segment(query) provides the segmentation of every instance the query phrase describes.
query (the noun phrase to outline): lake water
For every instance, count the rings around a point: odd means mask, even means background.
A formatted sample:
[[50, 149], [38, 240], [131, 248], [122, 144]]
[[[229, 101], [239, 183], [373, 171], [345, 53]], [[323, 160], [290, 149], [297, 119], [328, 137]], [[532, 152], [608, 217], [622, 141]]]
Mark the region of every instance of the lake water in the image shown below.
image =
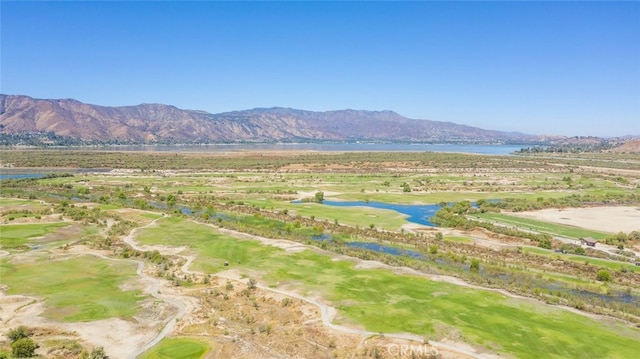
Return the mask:
[[15, 179], [36, 178], [41, 178], [47, 175], [43, 174], [37, 174], [33, 173], [27, 174], [10, 174], [6, 173], [4, 174], [0, 174], [0, 180], [7, 179]]
[[393, 210], [408, 216], [407, 221], [428, 226], [436, 226], [428, 220], [440, 209], [440, 206], [435, 204], [419, 205], [409, 205], [393, 204], [369, 201], [370, 202], [360, 201], [332, 201], [326, 200], [322, 203], [326, 205], [344, 207], [368, 207]]
[[[523, 145], [490, 145], [468, 144], [410, 144], [350, 143], [323, 144], [303, 143], [280, 143], [278, 144], [218, 144], [196, 145], [124, 145], [102, 146], [89, 146], [83, 147], [79, 146], [51, 147], [52, 150], [82, 150], [109, 151], [184, 152], [225, 152], [248, 151], [285, 151], [354, 152], [378, 151], [385, 152], [444, 152], [467, 153], [495, 155], [508, 155], [521, 149]], [[37, 146], [32, 149], [42, 149]]]

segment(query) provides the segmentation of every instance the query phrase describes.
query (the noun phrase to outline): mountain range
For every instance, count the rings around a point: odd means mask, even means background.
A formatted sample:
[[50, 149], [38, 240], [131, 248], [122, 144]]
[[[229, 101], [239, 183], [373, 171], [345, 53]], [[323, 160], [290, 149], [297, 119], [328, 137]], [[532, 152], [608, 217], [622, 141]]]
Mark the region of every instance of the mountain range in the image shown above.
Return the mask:
[[357, 141], [435, 143], [514, 143], [518, 144], [537, 143], [545, 140], [539, 136], [485, 129], [447, 122], [410, 119], [391, 111], [346, 110], [318, 112], [284, 108], [262, 108], [213, 114], [203, 111], [179, 109], [173, 106], [161, 104], [142, 104], [133, 106], [111, 107], [88, 104], [72, 99], [38, 99], [27, 96], [0, 94], [0, 134], [6, 136], [38, 136], [50, 140], [89, 143], [226, 143], [249, 142], [353, 142]]

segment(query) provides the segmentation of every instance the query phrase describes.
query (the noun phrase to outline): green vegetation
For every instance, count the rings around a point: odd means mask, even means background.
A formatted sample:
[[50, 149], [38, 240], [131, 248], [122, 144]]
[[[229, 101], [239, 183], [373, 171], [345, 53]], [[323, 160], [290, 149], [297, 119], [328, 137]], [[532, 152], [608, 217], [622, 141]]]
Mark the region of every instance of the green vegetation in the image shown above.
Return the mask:
[[456, 242], [465, 243], [471, 243], [472, 241], [472, 239], [468, 237], [460, 236], [445, 236], [443, 239], [446, 241]]
[[[412, 276], [400, 276], [386, 270], [357, 270], [350, 261], [335, 261], [329, 256], [309, 251], [291, 253], [272, 247], [263, 246], [254, 241], [241, 240], [214, 233], [203, 236], [202, 226], [183, 220], [173, 219], [158, 227], [146, 229], [142, 234], [145, 244], [152, 240], [156, 243], [182, 245], [189, 243], [198, 256], [194, 263], [195, 269], [216, 271], [224, 269], [222, 262], [228, 260], [231, 266], [251, 274], [258, 267], [265, 280], [273, 285], [296, 284], [302, 292], [313, 291], [338, 304], [339, 309], [351, 321], [362, 324], [369, 330], [376, 332], [408, 332], [437, 337], [445, 334], [437, 332], [433, 324], [441, 323], [458, 328], [467, 340], [501, 350], [523, 358], [536, 358], [541, 339], [545, 344], [545, 353], [550, 356], [565, 357], [579, 352], [592, 357], [624, 357], [630, 354], [635, 342], [640, 338], [639, 334], [620, 335], [611, 328], [590, 319], [559, 309], [549, 309], [543, 313], [538, 312], [536, 306], [504, 297], [500, 294], [472, 289]], [[163, 234], [171, 228], [179, 228], [183, 239], [176, 243], [171, 233]], [[590, 345], [594, 340], [601, 342], [598, 346]], [[584, 336], [585, 332], [591, 333], [588, 338]]]
[[197, 359], [202, 358], [209, 352], [210, 348], [207, 344], [197, 339], [184, 337], [180, 337], [178, 338], [167, 338], [161, 341], [161, 342], [139, 357], [141, 359]]
[[515, 226], [519, 228], [532, 230], [575, 239], [586, 237], [591, 237], [600, 240], [604, 239], [610, 234], [567, 225], [551, 223], [525, 218], [498, 213], [488, 213], [475, 213], [471, 216], [477, 218], [484, 220], [494, 221], [508, 225]]
[[331, 221], [338, 219], [340, 223], [355, 226], [365, 227], [370, 225], [371, 221], [375, 221], [377, 227], [392, 230], [399, 228], [406, 223], [406, 215], [401, 214], [393, 210], [379, 209], [367, 207], [341, 207], [309, 203], [296, 204], [291, 207], [295, 209], [295, 213], [304, 216], [314, 216], [319, 219], [329, 220]]
[[53, 232], [57, 229], [69, 225], [66, 223], [56, 222], [58, 223], [42, 223], [24, 224], [0, 225], [0, 248], [7, 249], [22, 249], [26, 248], [26, 245], [30, 243], [32, 239], [40, 237]]
[[582, 255], [569, 255], [569, 254], [560, 256], [552, 251], [547, 249], [528, 247], [522, 247], [522, 251], [525, 252], [547, 257], [552, 258], [560, 258], [564, 260], [575, 262], [575, 263], [595, 265], [601, 267], [605, 267], [613, 271], [634, 272], [640, 272], [640, 267], [636, 266], [632, 264], [623, 262], [591, 257], [587, 257]]
[[124, 291], [119, 288], [127, 279], [135, 274], [135, 267], [133, 263], [127, 264], [88, 256], [84, 256], [65, 260], [53, 261], [40, 261], [15, 264], [11, 264], [6, 261], [0, 262], [0, 276], [4, 284], [8, 286], [7, 293], [31, 295], [45, 298], [47, 306], [45, 315], [53, 319], [69, 322], [90, 321], [115, 317], [130, 318], [137, 313], [137, 301], [142, 299], [138, 291]]
[[[640, 237], [635, 232], [610, 234], [520, 218], [496, 212], [604, 204], [640, 204], [640, 179], [636, 176], [610, 173], [601, 169], [582, 170], [581, 165], [637, 169], [637, 157], [596, 156], [593, 165], [588, 157], [552, 158], [422, 153], [270, 154], [215, 155], [202, 153], [148, 153], [57, 151], [7, 151], [7, 160], [19, 166], [52, 166], [130, 168], [126, 175], [87, 174], [22, 180], [3, 180], [0, 187], [1, 249], [11, 252], [0, 260], [0, 275], [9, 292], [44, 297], [49, 318], [74, 322], [113, 317], [131, 318], [136, 313], [139, 292], [119, 290], [134, 271], [135, 266], [86, 256], [73, 259], [51, 259], [78, 243], [147, 262], [148, 268], [177, 285], [206, 286], [214, 281], [175, 273], [182, 259], [152, 251], [144, 252], [131, 249], [120, 241], [130, 230], [165, 215], [156, 225], [138, 231], [138, 242], [187, 248], [180, 254], [197, 256], [190, 268], [208, 274], [230, 269], [274, 287], [282, 286], [323, 298], [340, 309], [339, 322], [365, 327], [374, 332], [410, 332], [437, 340], [454, 333], [461, 340], [515, 357], [632, 357], [640, 339], [639, 331], [629, 326], [600, 322], [539, 303], [510, 298], [496, 292], [432, 281], [419, 276], [401, 276], [386, 270], [356, 269], [351, 261], [335, 260], [328, 254], [314, 251], [288, 252], [253, 241], [230, 237], [215, 226], [264, 237], [293, 240], [345, 255], [380, 261], [392, 266], [407, 266], [426, 273], [452, 275], [476, 285], [497, 288], [544, 301], [620, 318], [635, 325], [640, 321], [640, 311], [635, 304], [612, 300], [623, 294], [637, 299], [640, 267], [625, 262], [589, 257], [597, 250], [564, 244], [557, 253], [543, 248], [551, 248], [551, 234], [575, 238], [587, 236], [619, 245], [619, 251], [608, 258], [632, 261]], [[434, 231], [416, 231], [404, 226], [407, 217], [386, 209], [322, 206], [323, 200], [338, 199], [408, 204], [440, 203], [443, 207], [434, 222], [459, 229], [460, 235], [452, 236]], [[204, 357], [210, 346], [190, 337], [166, 339], [149, 353], [150, 357]], [[509, 236], [499, 236], [506, 244], [523, 243], [517, 237], [533, 239], [540, 248], [504, 246], [499, 251], [476, 239], [476, 226]], [[391, 255], [348, 246], [345, 242], [365, 242], [420, 252], [422, 259]], [[20, 253], [20, 261], [13, 261], [15, 252], [32, 244], [49, 232], [66, 239], [63, 246], [54, 249], [53, 243], [38, 250]], [[332, 240], [314, 241], [311, 237], [321, 235]], [[18, 225], [16, 219], [38, 223]], [[477, 210], [468, 201], [478, 201]], [[63, 219], [65, 223], [43, 223]], [[291, 203], [304, 196], [303, 203]]]
[[530, 239], [538, 243], [541, 248], [551, 248], [551, 236], [546, 233], [537, 233], [498, 225], [488, 222], [469, 219], [467, 218], [470, 214], [474, 214], [478, 211], [473, 208], [468, 201], [454, 203], [451, 207], [441, 203], [442, 208], [438, 210], [431, 219], [431, 222], [437, 225], [464, 229], [469, 230], [478, 227], [484, 228], [492, 232], [504, 234], [512, 236]]
[[28, 358], [33, 357], [38, 346], [35, 343], [31, 338], [22, 338], [15, 341], [11, 344], [12, 350], [12, 355], [16, 358]]
[[596, 278], [598, 281], [607, 282], [611, 281], [611, 275], [609, 271], [604, 269], [599, 269], [601, 270], [598, 270]]
[[[38, 346], [30, 337], [33, 335], [32, 331], [22, 325], [17, 328], [13, 329], [8, 332], [7, 336], [11, 343], [11, 353], [13, 357], [18, 358], [26, 358], [33, 357]], [[0, 353], [0, 357], [4, 355], [6, 358], [6, 355]]]

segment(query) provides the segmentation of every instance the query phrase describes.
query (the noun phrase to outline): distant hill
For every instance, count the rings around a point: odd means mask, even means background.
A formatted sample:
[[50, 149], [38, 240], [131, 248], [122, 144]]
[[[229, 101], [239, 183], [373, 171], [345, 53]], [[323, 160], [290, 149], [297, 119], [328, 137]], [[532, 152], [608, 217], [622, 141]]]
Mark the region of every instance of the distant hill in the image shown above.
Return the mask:
[[610, 150], [611, 152], [622, 153], [640, 153], [640, 139], [633, 139], [626, 142], [621, 145]]
[[173, 106], [160, 104], [143, 104], [134, 106], [110, 107], [87, 104], [71, 99], [35, 99], [27, 96], [13, 95], [0, 95], [0, 134], [14, 139], [25, 138], [41, 138], [45, 141], [103, 143], [209, 143], [262, 142], [372, 141], [381, 142], [432, 142], [437, 143], [454, 142], [477, 143], [535, 143], [541, 139], [535, 136], [518, 133], [489, 130], [447, 122], [409, 119], [391, 111], [372, 111], [348, 110], [317, 112], [283, 108], [263, 108], [214, 114], [201, 111], [179, 109]]

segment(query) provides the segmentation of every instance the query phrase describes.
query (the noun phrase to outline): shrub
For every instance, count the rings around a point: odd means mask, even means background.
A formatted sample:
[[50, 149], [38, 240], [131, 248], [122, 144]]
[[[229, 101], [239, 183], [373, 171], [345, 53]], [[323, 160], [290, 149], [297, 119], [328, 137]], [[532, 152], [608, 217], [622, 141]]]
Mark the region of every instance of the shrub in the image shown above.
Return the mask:
[[10, 330], [7, 336], [10, 340], [13, 343], [20, 339], [29, 337], [32, 333], [24, 326], [18, 326], [20, 327]]
[[596, 279], [599, 281], [606, 282], [612, 281], [611, 280], [611, 275], [609, 271], [604, 269], [600, 269], [597, 273]]
[[471, 260], [470, 270], [474, 271], [478, 271], [480, 267], [480, 260], [475, 258]]
[[12, 349], [12, 355], [16, 358], [26, 358], [33, 357], [37, 346], [31, 338], [25, 337], [17, 340], [11, 345]]

